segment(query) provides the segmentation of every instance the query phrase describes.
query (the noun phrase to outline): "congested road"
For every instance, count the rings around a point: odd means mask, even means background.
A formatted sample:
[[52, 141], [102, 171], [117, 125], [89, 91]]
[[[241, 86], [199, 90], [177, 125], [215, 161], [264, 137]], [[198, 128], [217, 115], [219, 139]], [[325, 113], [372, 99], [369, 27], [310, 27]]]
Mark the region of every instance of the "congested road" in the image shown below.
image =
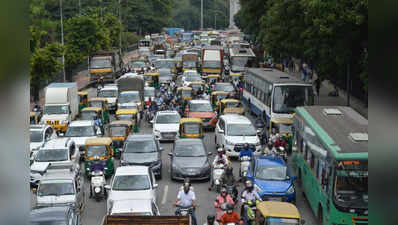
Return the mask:
[[[162, 161], [163, 165], [162, 170], [162, 179], [157, 181], [159, 185], [158, 190], [158, 205], [161, 215], [174, 215], [175, 208], [173, 205], [175, 202], [178, 188], [183, 184], [181, 183], [170, 180], [170, 158], [168, 155], [172, 148], [172, 143], [160, 143], [165, 150], [162, 153]], [[211, 214], [215, 214], [215, 209], [213, 204], [217, 194], [213, 191], [208, 191], [209, 182], [193, 182], [195, 193], [198, 200], [198, 206], [196, 213], [198, 224], [205, 224], [207, 215]], [[103, 217], [106, 213], [106, 201], [97, 202], [93, 199], [89, 199], [89, 182], [85, 180], [85, 200], [86, 204], [84, 210], [82, 218], [82, 223], [86, 225], [100, 225]], [[297, 185], [297, 207], [306, 223], [306, 225], [315, 225], [317, 224], [314, 216], [299, 187]], [[208, 151], [214, 152], [210, 159], [213, 159], [216, 152], [216, 147], [214, 141], [214, 132], [208, 131], [205, 135], [204, 141]], [[143, 121], [141, 121], [139, 133], [146, 134], [152, 134], [152, 128]], [[239, 164], [237, 161], [233, 161], [233, 165], [235, 177], [238, 177], [238, 168]], [[88, 89], [89, 97], [94, 97], [97, 89], [91, 88]], [[242, 189], [242, 183], [238, 189]]]

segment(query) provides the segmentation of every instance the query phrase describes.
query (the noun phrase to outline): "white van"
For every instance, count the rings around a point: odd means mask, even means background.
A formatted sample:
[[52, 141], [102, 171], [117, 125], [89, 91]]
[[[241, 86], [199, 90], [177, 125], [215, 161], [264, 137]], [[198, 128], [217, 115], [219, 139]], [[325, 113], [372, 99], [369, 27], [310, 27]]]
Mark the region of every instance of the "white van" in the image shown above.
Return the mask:
[[216, 126], [215, 133], [215, 142], [218, 147], [222, 147], [226, 150], [226, 154], [233, 157], [238, 157], [240, 152], [241, 147], [246, 143], [250, 145], [254, 145], [257, 147], [253, 153], [257, 155], [261, 154], [261, 144], [256, 131], [250, 120], [246, 117], [241, 115], [235, 114], [227, 114], [220, 117]]

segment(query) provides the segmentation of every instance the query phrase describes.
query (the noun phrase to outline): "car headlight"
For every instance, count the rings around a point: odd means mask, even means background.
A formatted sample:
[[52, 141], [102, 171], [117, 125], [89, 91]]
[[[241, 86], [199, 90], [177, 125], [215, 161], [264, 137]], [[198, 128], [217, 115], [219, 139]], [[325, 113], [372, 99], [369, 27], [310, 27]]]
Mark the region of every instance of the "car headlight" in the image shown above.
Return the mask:
[[254, 184], [254, 187], [257, 193], [262, 193], [263, 191], [258, 185]]
[[226, 145], [233, 145], [235, 144], [227, 139], [225, 141]]
[[286, 192], [288, 194], [293, 194], [295, 191], [294, 187], [295, 186], [291, 185]]

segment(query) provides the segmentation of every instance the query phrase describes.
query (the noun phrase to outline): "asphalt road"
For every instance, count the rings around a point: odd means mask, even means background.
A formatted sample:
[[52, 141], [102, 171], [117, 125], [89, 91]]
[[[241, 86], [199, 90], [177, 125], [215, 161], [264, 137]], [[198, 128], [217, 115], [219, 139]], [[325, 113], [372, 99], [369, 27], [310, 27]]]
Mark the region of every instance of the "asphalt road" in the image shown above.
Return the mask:
[[[178, 188], [183, 184], [179, 182], [171, 181], [170, 176], [170, 158], [168, 155], [172, 147], [172, 143], [161, 143], [165, 150], [162, 153], [162, 161], [163, 165], [162, 172], [163, 178], [157, 181], [159, 185], [158, 189], [159, 207], [161, 215], [174, 215], [175, 208], [173, 207], [176, 197]], [[208, 191], [209, 182], [194, 182], [193, 184], [196, 196], [197, 196], [199, 206], [196, 212], [198, 224], [204, 224], [206, 220], [207, 215], [216, 213], [213, 204], [217, 194], [213, 191]], [[83, 213], [82, 222], [85, 225], [99, 225], [106, 211], [106, 205], [105, 201], [97, 202], [94, 200], [88, 198], [89, 188], [88, 190], [89, 184], [87, 180], [85, 183], [86, 201], [86, 205]], [[316, 221], [314, 216], [302, 194], [300, 189], [297, 186], [297, 206], [302, 216], [306, 221], [306, 225], [316, 225]], [[213, 159], [216, 152], [216, 149], [214, 141], [214, 132], [206, 132], [204, 140], [208, 151], [214, 152], [210, 159]], [[139, 133], [146, 134], [151, 134], [153, 129], [142, 121]], [[233, 160], [233, 165], [235, 177], [238, 177], [239, 166], [239, 162]], [[89, 92], [89, 97], [95, 97], [95, 89], [92, 88], [88, 90]], [[240, 185], [239, 189], [242, 190], [243, 184], [238, 184]]]

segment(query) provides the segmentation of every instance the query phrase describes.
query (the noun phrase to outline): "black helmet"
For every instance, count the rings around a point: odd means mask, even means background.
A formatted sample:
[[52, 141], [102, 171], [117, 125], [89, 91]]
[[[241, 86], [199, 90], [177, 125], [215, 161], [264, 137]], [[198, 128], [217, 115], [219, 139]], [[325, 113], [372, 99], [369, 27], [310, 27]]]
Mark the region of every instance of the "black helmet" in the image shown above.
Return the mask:
[[232, 203], [227, 203], [226, 208], [226, 210], [228, 214], [232, 214], [234, 207]]
[[208, 225], [212, 225], [214, 223], [215, 219], [215, 215], [208, 215], [207, 218], [207, 223]]
[[249, 148], [249, 144], [247, 143], [245, 143], [244, 146], [245, 149], [248, 149]]
[[233, 170], [233, 167], [231, 166], [227, 166], [226, 169], [226, 173], [228, 174], [232, 174]]

